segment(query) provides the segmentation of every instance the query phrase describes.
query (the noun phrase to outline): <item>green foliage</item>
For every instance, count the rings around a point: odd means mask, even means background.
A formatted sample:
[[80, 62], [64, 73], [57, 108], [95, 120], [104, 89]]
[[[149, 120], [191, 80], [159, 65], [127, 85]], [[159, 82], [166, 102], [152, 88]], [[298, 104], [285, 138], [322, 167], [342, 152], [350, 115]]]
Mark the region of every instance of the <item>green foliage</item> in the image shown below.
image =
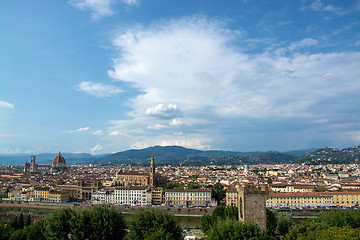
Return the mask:
[[225, 207], [223, 206], [220, 206], [216, 207], [212, 214], [212, 217], [215, 219], [219, 218], [218, 217], [222, 219], [226, 218], [225, 217]]
[[176, 183], [168, 182], [162, 187], [165, 189], [182, 189], [184, 188], [184, 184], [182, 183]]
[[174, 239], [172, 240], [182, 239], [182, 231], [181, 229], [175, 220], [174, 216], [170, 215], [163, 211], [157, 209], [151, 208], [146, 209], [139, 209], [132, 217], [128, 223], [128, 228], [131, 232], [127, 235], [127, 239], [131, 240], [154, 239]]
[[271, 236], [275, 236], [275, 233], [277, 225], [277, 220], [276, 216], [272, 210], [266, 209], [266, 222], [267, 230], [267, 234]]
[[353, 228], [359, 228], [360, 226], [360, 211], [356, 210], [350, 210], [346, 211], [332, 211], [331, 213], [318, 217], [316, 220], [324, 223], [331, 227], [340, 227], [349, 226]]
[[19, 229], [18, 228], [18, 220], [17, 215], [12, 222], [11, 221], [10, 227], [14, 229], [15, 230]]
[[317, 222], [305, 220], [293, 225], [292, 226], [289, 230], [285, 237], [286, 240], [295, 240], [302, 237], [308, 236], [310, 233], [320, 231], [320, 230], [328, 228], [329, 227], [325, 224], [321, 222]]
[[253, 239], [274, 239], [268, 236], [254, 224], [250, 223], [244, 223], [229, 219], [225, 220], [219, 221], [216, 225], [211, 228], [208, 235], [207, 240], [221, 240], [225, 239], [230, 240]]
[[200, 218], [201, 225], [201, 229], [206, 235], [210, 229], [214, 224], [213, 217], [209, 215], [204, 215]]
[[18, 229], [23, 229], [25, 225], [24, 220], [23, 213], [20, 213], [18, 221]]
[[285, 237], [287, 240], [304, 239], [359, 239], [358, 232], [360, 225], [360, 211], [351, 210], [347, 211], [342, 211], [337, 210], [321, 216], [315, 219], [300, 222], [292, 226], [289, 232]]
[[63, 240], [67, 239], [69, 234], [72, 232], [71, 229], [71, 225], [70, 225], [72, 217], [74, 216], [75, 212], [73, 209], [69, 208], [60, 208], [62, 209], [58, 209], [52, 213], [52, 215], [48, 218], [46, 222], [45, 237], [50, 240], [60, 239]]
[[210, 217], [210, 215], [206, 215], [202, 216], [200, 220], [201, 224], [201, 229], [204, 233], [208, 234], [210, 229], [217, 224], [217, 223], [226, 219], [235, 220], [233, 221], [238, 221], [238, 208], [235, 206], [228, 206], [226, 207], [222, 206], [218, 206], [218, 208], [217, 206]]
[[224, 213], [225, 218], [229, 218], [237, 221], [239, 220], [239, 214], [238, 207], [237, 207], [234, 205], [230, 205], [225, 208]]
[[26, 240], [27, 238], [26, 231], [25, 233], [24, 229], [19, 229], [17, 230], [11, 234], [10, 238], [8, 239], [11, 240]]
[[125, 222], [121, 214], [114, 209], [104, 205], [97, 205], [90, 210], [85, 208], [76, 210], [69, 208], [62, 208], [55, 211], [50, 217], [42, 219], [33, 224], [23, 229], [16, 231], [11, 235], [11, 239], [41, 240], [56, 239], [68, 239], [71, 235], [73, 239], [77, 240], [94, 239], [110, 239], [108, 240], [117, 239], [123, 239], [126, 233], [125, 230]]
[[8, 219], [4, 218], [1, 220], [0, 227], [0, 240], [5, 240], [9, 239], [10, 235], [14, 232], [14, 228], [10, 227], [8, 223]]
[[271, 178], [269, 177], [267, 180], [267, 184], [272, 184], [273, 182]]
[[30, 213], [27, 217], [25, 224], [25, 226], [30, 226], [31, 224], [31, 220]]
[[286, 213], [279, 213], [277, 217], [277, 222], [276, 233], [283, 235], [284, 235], [288, 232], [290, 228], [293, 224], [293, 221], [290, 214]]
[[220, 201], [224, 199], [226, 195], [226, 193], [224, 189], [224, 186], [220, 183], [216, 183], [212, 188], [212, 197], [216, 200], [219, 205]]
[[342, 227], [344, 228], [336, 227], [330, 227], [332, 228], [325, 229], [319, 230], [321, 231], [312, 232], [307, 236], [301, 237], [297, 239], [302, 240], [332, 240], [336, 239], [347, 240], [359, 240], [360, 238], [360, 228], [356, 228], [356, 229], [349, 227]]
[[194, 182], [191, 182], [187, 184], [188, 189], [199, 189], [201, 186], [198, 184]]

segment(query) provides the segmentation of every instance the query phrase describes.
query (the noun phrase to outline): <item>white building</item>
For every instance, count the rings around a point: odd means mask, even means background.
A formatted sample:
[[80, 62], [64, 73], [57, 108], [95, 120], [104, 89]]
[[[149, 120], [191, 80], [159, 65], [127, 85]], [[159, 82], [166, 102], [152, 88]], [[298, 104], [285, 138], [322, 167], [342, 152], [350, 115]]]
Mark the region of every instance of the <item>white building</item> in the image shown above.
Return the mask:
[[152, 194], [150, 188], [145, 186], [131, 186], [129, 187], [116, 187], [114, 191], [114, 195], [113, 202], [115, 204], [124, 204], [131, 205], [146, 206], [150, 206], [151, 204], [151, 198]]
[[107, 191], [103, 189], [100, 190], [96, 192], [92, 193], [92, 203], [95, 204], [109, 204], [113, 202], [114, 195], [113, 191]]

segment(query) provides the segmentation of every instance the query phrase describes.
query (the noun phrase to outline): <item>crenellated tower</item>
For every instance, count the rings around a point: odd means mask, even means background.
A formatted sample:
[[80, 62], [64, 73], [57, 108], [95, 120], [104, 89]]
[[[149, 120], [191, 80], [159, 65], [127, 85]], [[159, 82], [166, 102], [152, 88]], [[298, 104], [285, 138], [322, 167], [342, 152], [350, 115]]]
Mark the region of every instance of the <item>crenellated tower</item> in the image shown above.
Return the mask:
[[150, 177], [149, 182], [150, 180], [149, 184], [151, 187], [155, 187], [156, 186], [155, 179], [155, 169], [154, 156], [153, 154], [151, 158], [150, 169]]

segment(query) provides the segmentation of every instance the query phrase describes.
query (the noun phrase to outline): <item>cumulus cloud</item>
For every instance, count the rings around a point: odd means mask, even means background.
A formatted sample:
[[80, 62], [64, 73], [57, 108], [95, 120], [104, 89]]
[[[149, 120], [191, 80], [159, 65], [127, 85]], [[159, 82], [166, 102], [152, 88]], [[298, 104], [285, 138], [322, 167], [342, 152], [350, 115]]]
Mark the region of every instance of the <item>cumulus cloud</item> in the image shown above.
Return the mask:
[[83, 11], [90, 11], [91, 13], [92, 18], [96, 20], [102, 17], [104, 17], [114, 15], [113, 5], [117, 2], [118, 2], [122, 3], [128, 7], [132, 6], [136, 6], [140, 5], [140, 1], [138, 0], [122, 0], [118, 1], [114, 0], [69, 0], [69, 3], [73, 6]]
[[311, 38], [306, 38], [304, 39], [303, 39], [297, 42], [291, 43], [289, 47], [287, 48], [291, 51], [295, 50], [295, 49], [307, 47], [315, 45], [316, 45], [320, 42], [318, 40]]
[[181, 116], [181, 112], [178, 109], [176, 105], [177, 104], [170, 104], [166, 105], [162, 104], [159, 104], [154, 107], [147, 108], [145, 112], [145, 114], [151, 116], [160, 118], [165, 119], [170, 119], [176, 117]]
[[77, 90], [85, 92], [93, 96], [98, 97], [111, 97], [117, 95], [123, 91], [119, 88], [114, 86], [102, 84], [103, 83], [94, 83], [83, 81], [85, 82], [82, 82], [78, 85], [76, 87]]
[[97, 145], [92, 148], [90, 148], [90, 152], [93, 154], [96, 152], [100, 151], [102, 148], [102, 146], [98, 145]]
[[86, 132], [91, 128], [89, 127], [85, 127], [76, 129], [72, 130], [67, 131], [70, 133], [75, 133]]
[[83, 11], [90, 11], [93, 19], [98, 19], [105, 16], [110, 16], [114, 14], [114, 12], [112, 9], [111, 5], [113, 4], [114, 0], [70, 0], [69, 3], [73, 6]]
[[157, 124], [149, 126], [146, 128], [150, 129], [157, 130], [169, 127], [167, 125]]
[[103, 133], [102, 130], [98, 130], [94, 132], [93, 131], [93, 135], [99, 136], [104, 134]]
[[185, 123], [180, 119], [174, 119], [170, 122], [170, 126], [171, 126], [177, 127], [182, 125]]
[[0, 100], [0, 108], [5, 108], [14, 109], [15, 106], [13, 106], [15, 105], [8, 102]]
[[[197, 138], [210, 129], [217, 132], [227, 128], [222, 122], [231, 122], [230, 129], [245, 129], [236, 123], [244, 119], [282, 119], [301, 118], [310, 122], [314, 122], [319, 119], [333, 119], [332, 112], [341, 110], [345, 103], [347, 108], [357, 112], [358, 106], [356, 102], [351, 102], [351, 98], [360, 92], [360, 83], [355, 76], [360, 76], [360, 52], [310, 53], [295, 52], [300, 48], [316, 47], [318, 40], [310, 38], [302, 39], [281, 47], [294, 54], [279, 54], [278, 49], [267, 50], [261, 53], [249, 54], [242, 51], [242, 46], [247, 46], [246, 39], [226, 27], [224, 23], [203, 17], [193, 17], [156, 23], [146, 28], [133, 28], [119, 34], [113, 43], [120, 53], [114, 60], [114, 65], [109, 74], [113, 79], [130, 83], [143, 93], [129, 100], [129, 106], [133, 109], [128, 114], [131, 120], [113, 122], [113, 130], [122, 131], [129, 130], [133, 132], [131, 141], [145, 144], [137, 135], [150, 136], [151, 126], [170, 126], [161, 128], [158, 135], [163, 134], [172, 139], [171, 143], [185, 143], [171, 132], [171, 127], [179, 126], [184, 137], [188, 137], [190, 142], [198, 142], [199, 147], [209, 145], [203, 142], [206, 138]], [[238, 46], [232, 46], [235, 39]], [[181, 128], [190, 128], [187, 132]], [[188, 135], [191, 130], [193, 135]]]
[[118, 131], [113, 131], [109, 133], [109, 136], [128, 136], [128, 134]]
[[315, 0], [308, 6], [303, 8], [303, 10], [307, 10], [307, 9], [318, 12], [325, 12], [334, 13], [338, 15], [343, 15], [352, 10], [344, 9], [340, 8], [342, 7], [335, 6], [331, 4], [324, 4], [323, 1], [319, 0]]
[[129, 6], [135, 6], [140, 5], [140, 1], [138, 0], [122, 0], [123, 3]]

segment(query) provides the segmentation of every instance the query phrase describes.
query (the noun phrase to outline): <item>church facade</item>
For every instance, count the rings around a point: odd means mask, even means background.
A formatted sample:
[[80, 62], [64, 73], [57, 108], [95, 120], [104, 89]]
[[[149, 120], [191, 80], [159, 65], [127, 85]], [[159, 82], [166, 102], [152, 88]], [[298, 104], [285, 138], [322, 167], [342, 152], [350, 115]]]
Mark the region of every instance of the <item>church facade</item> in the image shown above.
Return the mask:
[[162, 176], [161, 175], [156, 173], [155, 162], [154, 154], [153, 156], [152, 154], [150, 165], [149, 173], [140, 173], [126, 172], [122, 172], [121, 170], [116, 173], [116, 177], [114, 178], [114, 182], [115, 186], [144, 186], [157, 187], [167, 182], [166, 177]]

